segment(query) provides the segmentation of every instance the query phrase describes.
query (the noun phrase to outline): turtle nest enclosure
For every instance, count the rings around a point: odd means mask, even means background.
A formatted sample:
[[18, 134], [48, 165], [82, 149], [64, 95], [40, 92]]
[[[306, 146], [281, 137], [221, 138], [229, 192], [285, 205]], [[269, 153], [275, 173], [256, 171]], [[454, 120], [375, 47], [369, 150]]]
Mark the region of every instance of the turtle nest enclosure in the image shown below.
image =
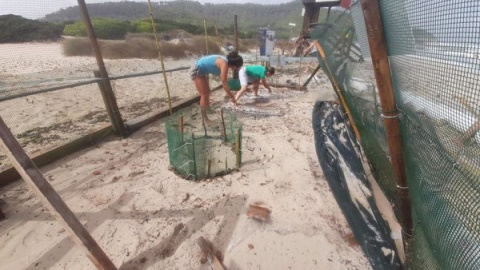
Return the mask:
[[166, 121], [166, 130], [170, 164], [172, 170], [182, 177], [189, 180], [198, 180], [226, 174], [240, 167], [241, 161], [242, 123], [230, 112], [220, 109], [208, 111], [209, 122], [203, 121], [200, 108], [196, 108], [188, 108], [177, 112], [168, 117]]

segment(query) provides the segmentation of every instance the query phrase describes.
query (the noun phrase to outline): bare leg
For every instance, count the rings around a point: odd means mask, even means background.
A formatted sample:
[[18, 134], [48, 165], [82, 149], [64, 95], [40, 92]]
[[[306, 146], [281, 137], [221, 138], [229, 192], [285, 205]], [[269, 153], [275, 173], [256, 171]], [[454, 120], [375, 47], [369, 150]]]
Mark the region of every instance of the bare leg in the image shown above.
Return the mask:
[[258, 81], [254, 81], [253, 84], [253, 88], [254, 96], [258, 96], [259, 81], [258, 83]]
[[199, 93], [200, 97], [200, 105], [202, 117], [205, 121], [209, 120], [207, 114], [210, 102], [209, 101], [210, 91], [207, 79], [203, 77], [196, 77], [194, 81], [196, 88]]

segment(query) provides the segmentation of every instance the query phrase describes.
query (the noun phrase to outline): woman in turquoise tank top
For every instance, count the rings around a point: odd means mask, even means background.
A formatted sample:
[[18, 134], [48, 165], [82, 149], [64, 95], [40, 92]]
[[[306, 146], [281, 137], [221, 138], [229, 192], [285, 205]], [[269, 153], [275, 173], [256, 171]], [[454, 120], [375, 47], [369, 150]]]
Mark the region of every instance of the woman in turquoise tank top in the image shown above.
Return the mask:
[[211, 90], [209, 84], [209, 74], [219, 75], [224, 89], [230, 98], [232, 103], [236, 106], [236, 100], [227, 83], [228, 73], [228, 69], [234, 71], [239, 69], [243, 64], [243, 58], [236, 51], [232, 51], [226, 57], [218, 55], [211, 55], [203, 57], [197, 60], [194, 66], [191, 68], [190, 73], [191, 78], [194, 82], [196, 88], [200, 95], [200, 104], [202, 115], [206, 121], [208, 118], [207, 113], [210, 103], [210, 94]]

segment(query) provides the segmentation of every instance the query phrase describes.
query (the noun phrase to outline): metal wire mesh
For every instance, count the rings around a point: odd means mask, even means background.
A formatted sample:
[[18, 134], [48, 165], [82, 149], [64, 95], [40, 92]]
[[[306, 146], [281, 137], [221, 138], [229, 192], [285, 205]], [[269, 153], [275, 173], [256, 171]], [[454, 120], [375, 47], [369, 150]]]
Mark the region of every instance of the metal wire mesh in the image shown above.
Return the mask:
[[[0, 43], [0, 114], [29, 155], [40, 154], [60, 145], [70, 142], [110, 123], [108, 113], [99, 88], [100, 78], [96, 78], [94, 74], [99, 68], [95, 56], [68, 56], [67, 49], [72, 50], [72, 37], [65, 37], [60, 40], [44, 42]], [[166, 84], [163, 78], [161, 64], [156, 54], [148, 58], [117, 59], [113, 57], [104, 58], [106, 54], [112, 55], [111, 47], [121, 41], [98, 41], [107, 44], [100, 49], [121, 116], [124, 121], [163, 110], [168, 110], [169, 106]], [[170, 90], [171, 103], [192, 98], [197, 95], [194, 85], [189, 79], [188, 70], [193, 60], [187, 58], [180, 60], [167, 58], [165, 67], [167, 80], [176, 87]], [[55, 11], [58, 6], [50, 1], [39, 1], [26, 5], [16, 1], [6, 1], [1, 5], [3, 9], [22, 14], [30, 19], [40, 18], [47, 11]], [[0, 172], [11, 165], [5, 155], [0, 152]], [[85, 38], [77, 44], [83, 44], [82, 49], [91, 49], [91, 43]], [[77, 13], [72, 15], [72, 21], [81, 17], [80, 8]], [[117, 53], [122, 53], [121, 48], [116, 48]], [[149, 15], [145, 5], [145, 16]]]
[[[407, 255], [408, 265], [413, 269], [480, 269], [480, 163], [480, 86], [478, 82], [480, 65], [480, 3], [476, 1], [380, 1], [381, 13], [385, 32], [397, 106], [401, 113], [401, 125], [405, 151], [406, 167], [412, 200], [414, 227], [413, 243]], [[395, 188], [375, 81], [372, 64], [365, 52], [369, 51], [361, 7], [359, 1], [353, 1], [351, 8], [347, 10], [338, 8], [333, 10], [333, 19], [325, 22], [330, 27], [312, 30], [312, 37], [319, 40], [327, 55], [327, 64], [332, 71], [332, 76], [340, 85], [355, 122], [362, 135], [362, 145], [374, 171], [375, 177], [382, 189], [395, 207]], [[353, 52], [348, 50], [348, 29], [354, 28], [353, 42], [360, 50], [364, 59], [356, 57]]]
[[231, 112], [224, 112], [220, 110], [209, 113], [209, 121], [205, 123], [203, 122], [199, 108], [189, 108], [178, 112], [168, 117], [166, 124], [166, 129], [169, 152], [169, 157], [171, 166], [174, 171], [186, 179], [193, 180], [207, 178], [228, 173], [239, 166], [241, 161], [241, 147], [242, 125]]

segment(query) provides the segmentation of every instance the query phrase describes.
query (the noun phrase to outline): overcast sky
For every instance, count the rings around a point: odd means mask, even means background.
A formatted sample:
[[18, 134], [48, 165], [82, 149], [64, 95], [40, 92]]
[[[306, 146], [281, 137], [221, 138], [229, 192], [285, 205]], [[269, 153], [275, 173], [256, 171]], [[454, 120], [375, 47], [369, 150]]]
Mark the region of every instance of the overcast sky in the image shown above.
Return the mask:
[[[11, 14], [19, 15], [26, 18], [33, 19], [41, 18], [47, 14], [54, 12], [62, 8], [78, 5], [76, 0], [0, 0], [0, 15]], [[245, 3], [268, 4], [278, 4], [290, 2], [293, 0], [196, 0], [196, 2], [205, 3], [234, 3], [241, 4]], [[114, 2], [121, 2], [126, 0], [85, 0], [87, 4], [91, 3]], [[151, 0], [152, 4], [154, 2], [172, 1], [173, 0]], [[147, 3], [147, 0], [131, 0], [137, 2], [143, 2]]]

